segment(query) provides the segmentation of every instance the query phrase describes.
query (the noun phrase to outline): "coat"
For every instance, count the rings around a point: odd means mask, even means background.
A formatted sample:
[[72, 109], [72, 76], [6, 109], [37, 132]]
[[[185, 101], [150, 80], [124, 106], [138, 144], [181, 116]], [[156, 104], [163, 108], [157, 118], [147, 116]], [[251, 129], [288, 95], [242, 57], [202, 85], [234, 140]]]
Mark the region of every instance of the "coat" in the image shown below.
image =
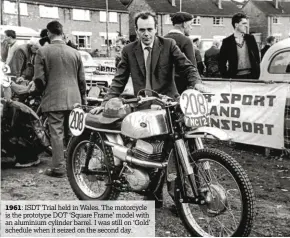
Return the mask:
[[209, 77], [219, 77], [220, 75], [218, 66], [218, 62], [220, 50], [216, 47], [213, 46], [205, 52], [204, 61], [206, 68], [206, 76]]
[[[238, 71], [238, 56], [236, 43], [234, 35], [233, 34], [223, 40], [222, 45], [220, 50], [219, 65], [219, 69], [221, 74], [223, 78], [235, 78]], [[245, 33], [244, 38], [248, 48], [250, 62], [251, 64], [251, 72], [252, 76], [254, 79], [258, 79], [260, 75], [260, 59], [259, 50], [255, 39], [254, 36]], [[228, 68], [227, 66], [228, 63]]]
[[[152, 89], [157, 92], [174, 98], [179, 95], [174, 82], [174, 65], [178, 71], [183, 75], [182, 80], [186, 81], [188, 86], [195, 86], [196, 83], [201, 82], [196, 68], [185, 56], [179, 49], [174, 40], [160, 37], [155, 37], [152, 53], [152, 71], [151, 80]], [[143, 51], [140, 39], [127, 45], [126, 45], [123, 49], [121, 57], [121, 61], [118, 66], [114, 79], [113, 79], [108, 93], [104, 99], [107, 100], [114, 97], [118, 97], [123, 91], [131, 74], [135, 97], [141, 89], [145, 89], [146, 81], [146, 72]]]
[[55, 111], [72, 110], [75, 103], [81, 103], [85, 100], [86, 94], [86, 85], [83, 65], [80, 53], [76, 50], [66, 45], [64, 41], [59, 40], [57, 41], [52, 41], [50, 45], [46, 45], [38, 50], [35, 59], [35, 71], [34, 80], [37, 89], [44, 90], [41, 106], [43, 112]]
[[[193, 44], [190, 38], [186, 36], [181, 33], [175, 32], [169, 32], [168, 34], [163, 37], [166, 38], [170, 38], [174, 40], [179, 48], [192, 63], [196, 68], [197, 66], [196, 59]], [[180, 78], [179, 72], [176, 72], [175, 70], [175, 83], [177, 87], [179, 93], [182, 93], [185, 89], [186, 91], [187, 82], [186, 82]]]

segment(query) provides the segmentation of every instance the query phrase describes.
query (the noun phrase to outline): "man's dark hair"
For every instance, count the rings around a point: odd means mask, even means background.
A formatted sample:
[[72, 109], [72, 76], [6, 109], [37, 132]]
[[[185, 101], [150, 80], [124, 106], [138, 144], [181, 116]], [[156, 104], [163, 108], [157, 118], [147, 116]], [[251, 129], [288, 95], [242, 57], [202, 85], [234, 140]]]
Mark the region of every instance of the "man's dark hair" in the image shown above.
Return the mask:
[[57, 35], [58, 35], [58, 36], [63, 34], [63, 28], [62, 24], [57, 21], [51, 21], [53, 22], [49, 22], [47, 25], [47, 30], [51, 33]]
[[234, 29], [235, 27], [235, 23], [239, 23], [241, 20], [245, 18], [246, 20], [247, 18], [247, 16], [245, 14], [241, 13], [236, 13], [232, 18], [232, 25]]
[[143, 19], [144, 20], [149, 18], [150, 16], [153, 17], [155, 23], [155, 27], [157, 26], [157, 22], [156, 15], [152, 12], [147, 11], [145, 12], [140, 12], [135, 15], [134, 20], [136, 29], [138, 29], [137, 22], [139, 18]]
[[275, 41], [275, 37], [274, 36], [270, 36], [268, 37], [267, 37], [266, 41], [267, 43], [271, 43], [271, 42]]
[[5, 30], [5, 33], [7, 37], [12, 37], [10, 38], [16, 39], [16, 32], [13, 30]]
[[42, 29], [40, 33], [40, 37], [43, 38], [48, 36], [47, 32], [49, 31], [46, 29]]

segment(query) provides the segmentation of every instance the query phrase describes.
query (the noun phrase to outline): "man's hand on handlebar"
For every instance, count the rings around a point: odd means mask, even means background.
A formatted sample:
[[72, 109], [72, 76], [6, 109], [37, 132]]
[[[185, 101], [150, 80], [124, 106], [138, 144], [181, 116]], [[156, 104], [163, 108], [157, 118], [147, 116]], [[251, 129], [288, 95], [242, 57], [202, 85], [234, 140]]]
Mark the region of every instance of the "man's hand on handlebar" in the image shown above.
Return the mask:
[[103, 106], [100, 106], [96, 107], [91, 110], [90, 109], [90, 114], [96, 115], [100, 113], [104, 110], [104, 107]]
[[197, 83], [199, 84], [196, 84], [194, 88], [190, 87], [187, 89], [195, 89], [202, 93], [209, 93], [210, 91], [210, 89], [208, 87], [201, 83]]

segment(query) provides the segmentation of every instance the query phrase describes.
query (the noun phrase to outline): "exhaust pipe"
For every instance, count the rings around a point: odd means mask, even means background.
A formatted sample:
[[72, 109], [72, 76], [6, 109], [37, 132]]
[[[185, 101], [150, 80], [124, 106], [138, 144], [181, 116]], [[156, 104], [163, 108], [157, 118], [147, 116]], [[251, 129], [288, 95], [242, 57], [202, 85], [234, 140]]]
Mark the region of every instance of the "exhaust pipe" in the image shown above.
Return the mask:
[[112, 147], [113, 155], [124, 162], [131, 163], [142, 167], [151, 168], [157, 168], [161, 169], [166, 167], [167, 166], [167, 162], [162, 162], [162, 163], [146, 161], [135, 158], [129, 155], [128, 154], [129, 149], [124, 146], [118, 145], [118, 144], [107, 141], [104, 141], [105, 144]]

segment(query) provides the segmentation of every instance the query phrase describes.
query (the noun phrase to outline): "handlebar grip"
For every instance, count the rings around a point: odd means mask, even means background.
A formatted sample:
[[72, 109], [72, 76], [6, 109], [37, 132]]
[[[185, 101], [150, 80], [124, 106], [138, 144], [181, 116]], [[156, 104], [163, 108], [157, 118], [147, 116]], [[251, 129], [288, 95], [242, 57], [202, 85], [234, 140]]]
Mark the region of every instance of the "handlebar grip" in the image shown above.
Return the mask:
[[125, 104], [136, 103], [140, 101], [140, 99], [138, 96], [137, 98], [127, 99], [122, 99], [124, 105]]

